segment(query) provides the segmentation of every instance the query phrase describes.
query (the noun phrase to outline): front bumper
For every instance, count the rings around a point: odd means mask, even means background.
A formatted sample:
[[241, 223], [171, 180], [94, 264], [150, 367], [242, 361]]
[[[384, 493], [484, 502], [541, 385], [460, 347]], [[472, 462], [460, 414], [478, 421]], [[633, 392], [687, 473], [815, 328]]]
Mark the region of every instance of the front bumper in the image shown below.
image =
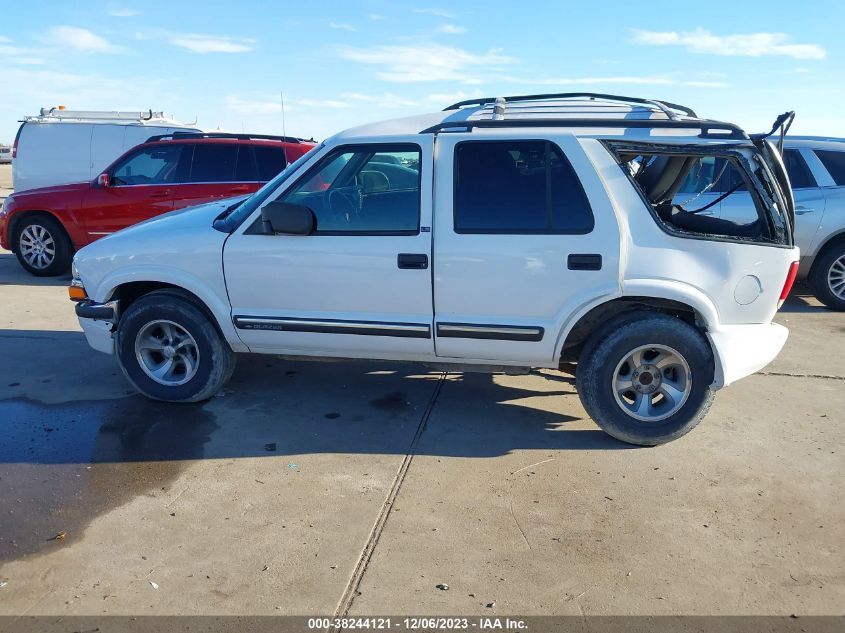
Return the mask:
[[80, 324], [91, 347], [96, 350], [108, 354], [115, 354], [115, 346], [113, 330], [118, 317], [118, 302], [114, 301], [102, 304], [98, 304], [88, 300], [77, 302], [75, 310]]
[[722, 326], [715, 330], [706, 332], [714, 352], [715, 368], [715, 376], [712, 388], [717, 389], [757, 372], [774, 360], [785, 345], [789, 332], [787, 328], [774, 322], [767, 324], [731, 325]]

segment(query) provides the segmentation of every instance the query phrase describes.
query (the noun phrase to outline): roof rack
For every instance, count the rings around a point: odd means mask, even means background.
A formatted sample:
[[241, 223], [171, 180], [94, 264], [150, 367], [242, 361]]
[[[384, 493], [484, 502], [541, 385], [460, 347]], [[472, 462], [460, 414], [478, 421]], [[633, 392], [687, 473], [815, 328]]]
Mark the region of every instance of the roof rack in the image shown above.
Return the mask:
[[163, 111], [152, 111], [151, 109], [146, 111], [95, 111], [67, 110], [60, 106], [49, 108], [41, 108], [38, 115], [26, 117], [28, 119], [46, 118], [65, 119], [87, 120], [104, 121], [135, 121], [166, 120], [168, 119]]
[[699, 129], [701, 138], [751, 140], [743, 129], [732, 123], [708, 120], [633, 119], [584, 118], [574, 119], [541, 119], [496, 119], [449, 121], [442, 122], [421, 131], [420, 134], [430, 134], [450, 130], [464, 130], [469, 131], [475, 128], [502, 128], [515, 127], [524, 128], [543, 127], [590, 128], [687, 129]]
[[273, 140], [290, 143], [315, 142], [313, 138], [309, 140], [296, 137], [259, 134], [245, 134], [212, 132], [208, 133], [200, 132], [177, 131], [169, 134], [157, 135], [149, 137], [146, 142], [154, 142], [169, 139], [174, 140], [188, 138], [194, 139], [199, 138], [212, 138], [247, 140]]
[[520, 95], [504, 97], [489, 97], [467, 100], [455, 103], [447, 107], [444, 111], [456, 110], [466, 106], [495, 104], [498, 100], [502, 100], [506, 103], [529, 101], [536, 101], [556, 99], [573, 99], [584, 98], [594, 100], [613, 101], [623, 103], [654, 106], [670, 119], [675, 119], [676, 117], [672, 110], [679, 112], [687, 116], [697, 118], [697, 114], [689, 107], [665, 101], [647, 99], [617, 95], [587, 92], [570, 92], [566, 93], [552, 93], [529, 95]]

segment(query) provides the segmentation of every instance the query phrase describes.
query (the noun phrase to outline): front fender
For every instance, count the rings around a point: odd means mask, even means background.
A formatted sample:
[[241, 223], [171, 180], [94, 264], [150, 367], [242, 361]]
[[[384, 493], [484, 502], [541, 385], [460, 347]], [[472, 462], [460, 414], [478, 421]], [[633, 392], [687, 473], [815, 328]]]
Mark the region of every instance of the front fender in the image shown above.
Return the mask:
[[111, 300], [117, 288], [127, 283], [138, 282], [147, 282], [167, 284], [186, 290], [197, 297], [211, 312], [224, 336], [235, 351], [248, 351], [247, 347], [242, 343], [231, 321], [231, 310], [221, 273], [217, 283], [210, 285], [207, 278], [203, 279], [185, 270], [145, 265], [141, 267], [121, 267], [103, 277], [93, 289], [86, 289], [89, 295], [95, 302], [102, 303]]

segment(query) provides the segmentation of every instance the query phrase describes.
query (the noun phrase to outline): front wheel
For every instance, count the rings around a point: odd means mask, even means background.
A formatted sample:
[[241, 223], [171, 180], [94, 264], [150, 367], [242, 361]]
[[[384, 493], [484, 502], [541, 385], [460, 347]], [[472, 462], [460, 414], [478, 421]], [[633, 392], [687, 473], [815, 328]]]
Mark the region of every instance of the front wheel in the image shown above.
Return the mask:
[[827, 249], [814, 264], [809, 279], [814, 295], [824, 304], [831, 309], [839, 311], [845, 311], [845, 240]]
[[123, 373], [136, 389], [149, 398], [172, 402], [199, 402], [209, 398], [219, 391], [232, 374], [235, 363], [234, 353], [204, 311], [187, 298], [167, 291], [156, 291], [133, 302], [119, 321], [117, 333], [117, 353]]
[[45, 215], [35, 215], [22, 221], [15, 234], [15, 252], [21, 266], [35, 276], [55, 276], [66, 272], [70, 265], [73, 252], [72, 246], [60, 223], [53, 218]]
[[712, 351], [706, 339], [695, 327], [675, 317], [649, 312], [638, 312], [619, 319], [590, 339], [580, 355], [576, 377], [577, 388], [585, 410], [605, 432], [622, 441], [633, 444], [651, 446], [668, 442], [684, 435], [697, 425], [709, 409], [713, 398], [711, 387], [714, 376], [714, 365]]

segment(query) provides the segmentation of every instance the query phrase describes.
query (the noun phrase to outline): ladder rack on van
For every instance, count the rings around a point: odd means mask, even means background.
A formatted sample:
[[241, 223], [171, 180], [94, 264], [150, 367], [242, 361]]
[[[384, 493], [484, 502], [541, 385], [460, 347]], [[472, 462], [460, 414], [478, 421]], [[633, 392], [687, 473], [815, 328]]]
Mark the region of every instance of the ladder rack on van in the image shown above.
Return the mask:
[[82, 121], [91, 122], [135, 122], [142, 123], [150, 121], [170, 121], [163, 111], [133, 111], [129, 112], [121, 111], [85, 111], [69, 110], [57, 107], [40, 109], [39, 115], [24, 117], [24, 121], [35, 121], [48, 119]]

